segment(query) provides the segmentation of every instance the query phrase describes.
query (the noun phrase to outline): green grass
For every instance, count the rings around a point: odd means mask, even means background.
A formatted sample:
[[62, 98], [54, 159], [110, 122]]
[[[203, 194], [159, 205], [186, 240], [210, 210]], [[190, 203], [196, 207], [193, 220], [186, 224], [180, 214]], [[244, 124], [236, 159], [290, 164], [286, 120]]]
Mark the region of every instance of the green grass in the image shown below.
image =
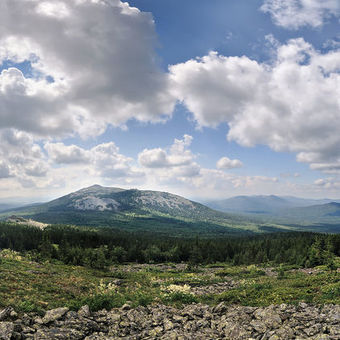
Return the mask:
[[216, 275], [221, 277], [225, 277], [230, 276], [228, 277], [247, 278], [254, 278], [262, 276], [265, 276], [265, 271], [262, 270], [253, 265], [251, 265], [246, 267], [244, 266], [235, 266], [231, 267], [231, 266], [227, 267], [222, 270], [216, 272]]
[[[125, 302], [130, 302], [133, 307], [140, 305], [144, 306], [153, 303], [162, 303], [178, 306], [195, 302], [214, 304], [224, 301], [229, 304], [237, 304], [253, 306], [266, 306], [272, 304], [307, 302], [319, 304], [330, 303], [340, 304], [340, 274], [329, 270], [324, 266], [319, 268], [320, 273], [309, 275], [298, 271], [292, 272], [290, 267], [284, 267], [284, 275], [280, 277], [268, 277], [260, 267], [252, 266], [233, 266], [221, 263], [216, 269], [212, 266], [203, 267], [198, 271], [185, 271], [174, 268], [163, 270], [151, 266], [140, 272], [126, 271], [126, 266], [118, 266], [109, 271], [97, 270], [76, 266], [65, 265], [57, 262], [50, 263], [46, 262], [42, 263], [33, 262], [28, 258], [9, 251], [2, 251], [0, 255], [0, 307], [11, 306], [20, 312], [38, 312], [42, 314], [45, 310], [63, 306], [67, 306], [74, 310], [87, 303], [93, 311], [104, 308], [109, 309], [122, 306]], [[237, 287], [220, 294], [212, 294], [200, 296], [192, 294], [192, 287], [209, 285], [231, 279], [238, 283]], [[120, 285], [115, 285], [116, 279], [120, 279]], [[180, 291], [186, 285], [187, 291]], [[280, 271], [280, 267], [275, 267], [276, 271]], [[178, 287], [178, 291], [169, 289]], [[340, 263], [338, 258], [335, 263]]]
[[320, 304], [331, 303], [340, 304], [340, 275], [336, 273], [331, 273], [326, 271], [313, 275], [308, 275], [301, 273], [286, 273], [284, 278], [268, 277], [263, 277], [256, 279], [243, 281], [241, 285], [224, 293], [217, 297], [217, 301], [224, 301], [231, 304], [238, 304], [250, 306], [267, 306], [271, 304], [282, 304], [280, 303], [295, 304], [302, 302]]

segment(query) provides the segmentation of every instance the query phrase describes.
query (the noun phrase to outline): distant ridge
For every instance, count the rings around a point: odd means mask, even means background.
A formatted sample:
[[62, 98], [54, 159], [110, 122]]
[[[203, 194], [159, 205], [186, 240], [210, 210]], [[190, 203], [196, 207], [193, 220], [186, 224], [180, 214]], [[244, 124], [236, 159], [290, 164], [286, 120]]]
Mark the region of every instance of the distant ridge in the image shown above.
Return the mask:
[[223, 200], [207, 202], [206, 205], [214, 209], [227, 213], [244, 214], [248, 216], [253, 216], [255, 215], [260, 217], [274, 219], [278, 222], [288, 224], [303, 223], [304, 225], [309, 224], [313, 225], [317, 223], [321, 225], [324, 224], [330, 224], [340, 226], [340, 200], [322, 199], [307, 199], [288, 196], [279, 196], [271, 195], [269, 196], [238, 196]]
[[[316, 205], [321, 205], [330, 203], [334, 200], [329, 199], [309, 199], [299, 198], [291, 196], [280, 196], [270, 195], [266, 196], [262, 195], [258, 195], [256, 196], [236, 196], [228, 199], [211, 201], [206, 202], [206, 205], [214, 209], [226, 212], [251, 213], [261, 213], [270, 214], [279, 212], [281, 210], [291, 208], [306, 207]], [[340, 199], [333, 202], [339, 203]]]
[[3, 214], [3, 218], [13, 214], [48, 224], [69, 224], [85, 226], [108, 227], [140, 232], [149, 231], [180, 236], [184, 234], [188, 236], [201, 235], [223, 235], [252, 234], [260, 230], [262, 224], [250, 219], [216, 211], [204, 205], [171, 193], [147, 190], [129, 189], [124, 189], [116, 187], [104, 187], [96, 184], [61, 197], [46, 203], [16, 209]]
[[251, 235], [258, 233], [299, 230], [309, 230], [327, 232], [340, 232], [340, 203], [332, 202], [311, 207], [296, 207], [296, 200], [300, 205], [310, 203], [301, 201], [302, 200], [276, 196], [240, 196], [217, 202], [209, 202], [210, 207], [167, 192], [132, 189], [125, 189], [117, 187], [104, 187], [96, 184], [79, 190], [46, 203], [33, 205], [20, 208], [0, 214], [3, 219], [11, 215], [19, 216], [46, 224], [64, 224], [84, 226], [113, 228], [136, 232], [149, 232], [175, 236], [193, 236], [197, 235], [205, 237], [246, 234]]

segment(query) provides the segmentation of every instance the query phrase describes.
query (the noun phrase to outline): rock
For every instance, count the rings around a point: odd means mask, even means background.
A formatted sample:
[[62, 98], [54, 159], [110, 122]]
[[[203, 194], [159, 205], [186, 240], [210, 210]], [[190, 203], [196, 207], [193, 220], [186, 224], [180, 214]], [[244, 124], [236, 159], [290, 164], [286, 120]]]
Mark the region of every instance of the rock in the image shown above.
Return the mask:
[[43, 323], [43, 322], [42, 318], [38, 317], [34, 319], [34, 323], [39, 324], [37, 325], [42, 325]]
[[49, 328], [51, 329], [45, 328], [47, 329], [42, 329], [38, 330], [36, 334], [34, 336], [34, 340], [74, 340], [83, 339], [84, 335], [80, 332], [72, 329], [56, 328]]
[[306, 329], [304, 329], [305, 334], [309, 337], [311, 337], [319, 333], [322, 329], [322, 328], [321, 324], [315, 324], [315, 325]]
[[270, 336], [269, 340], [280, 340], [280, 337], [277, 335], [274, 335]]
[[14, 319], [15, 318], [19, 315], [13, 310], [11, 311], [9, 316]]
[[150, 335], [154, 337], [159, 337], [162, 332], [163, 332], [163, 328], [161, 327], [156, 327], [150, 331]]
[[14, 324], [11, 322], [0, 322], [0, 340], [10, 340], [14, 331]]
[[170, 332], [165, 333], [161, 339], [164, 340], [176, 340], [178, 339], [178, 335], [177, 332], [172, 331]]
[[18, 332], [13, 332], [12, 335], [11, 340], [21, 340], [22, 338], [21, 334]]
[[11, 312], [13, 311], [12, 307], [6, 307], [6, 308], [0, 311], [0, 321], [2, 321], [9, 317]]
[[102, 333], [96, 333], [86, 337], [85, 338], [84, 340], [117, 340], [117, 338], [115, 337], [106, 336]]
[[227, 309], [227, 307], [224, 302], [221, 302], [221, 303], [217, 305], [217, 306], [213, 308], [213, 312], [216, 313], [220, 314], [224, 313]]
[[78, 314], [79, 317], [84, 317], [86, 318], [90, 316], [90, 310], [88, 305], [84, 305], [86, 306], [83, 306], [79, 309]]
[[279, 339], [293, 339], [294, 337], [294, 332], [292, 328], [288, 326], [284, 326], [276, 330], [275, 331], [275, 335], [278, 336]]
[[331, 325], [329, 328], [329, 333], [330, 335], [339, 339], [340, 339], [340, 326], [339, 324], [337, 325]]
[[127, 304], [125, 304], [120, 308], [124, 311], [131, 309], [131, 306], [130, 305], [126, 303]]
[[232, 340], [243, 339], [247, 339], [249, 338], [251, 334], [242, 327], [240, 327], [240, 325], [235, 324], [228, 327], [225, 330], [225, 334], [226, 338]]
[[275, 329], [280, 327], [282, 323], [282, 321], [279, 315], [274, 311], [272, 307], [267, 307], [269, 308], [261, 308], [256, 311], [255, 311], [254, 315], [256, 319], [261, 320], [267, 328], [271, 329]]
[[59, 308], [47, 311], [45, 315], [42, 320], [43, 324], [47, 324], [51, 322], [55, 321], [63, 317], [69, 310], [69, 309], [65, 307], [66, 308]]
[[265, 324], [261, 321], [257, 320], [252, 320], [250, 323], [250, 324], [254, 329], [256, 332], [260, 333], [264, 333], [266, 330], [267, 329]]
[[32, 320], [30, 316], [28, 314], [24, 314], [21, 319], [21, 322], [26, 326], [30, 326], [32, 324]]
[[109, 321], [109, 323], [114, 323], [119, 322], [121, 318], [121, 314], [118, 313], [114, 311], [112, 311], [108, 313], [107, 318]]
[[164, 330], [167, 331], [172, 330], [174, 328], [174, 324], [169, 320], [165, 319], [167, 320], [164, 320]]
[[[205, 340], [240, 339], [267, 340], [296, 339], [333, 340], [340, 339], [340, 322], [339, 317], [340, 307], [336, 305], [327, 305], [320, 307], [307, 304], [296, 306], [288, 305], [272, 306], [259, 308], [240, 306], [230, 306], [224, 303], [214, 307], [198, 303], [184, 306], [181, 310], [160, 304], [155, 304], [145, 307], [132, 308], [130, 304], [123, 308], [116, 308], [110, 311], [102, 310], [98, 312], [90, 313], [89, 308], [84, 305], [78, 312], [70, 311], [66, 308], [60, 308], [48, 311], [42, 319], [37, 314], [31, 313], [24, 315], [20, 318], [10, 322], [0, 321], [0, 340], [24, 340], [28, 339], [37, 340], [60, 340], [64, 339], [75, 340], [81, 339], [92, 340], [153, 340], [157, 339], [166, 340], [186, 340], [199, 339]], [[6, 311], [6, 318], [11, 317]]]
[[185, 318], [179, 315], [173, 315], [172, 319], [174, 319], [172, 320], [178, 323], [183, 323], [185, 319]]

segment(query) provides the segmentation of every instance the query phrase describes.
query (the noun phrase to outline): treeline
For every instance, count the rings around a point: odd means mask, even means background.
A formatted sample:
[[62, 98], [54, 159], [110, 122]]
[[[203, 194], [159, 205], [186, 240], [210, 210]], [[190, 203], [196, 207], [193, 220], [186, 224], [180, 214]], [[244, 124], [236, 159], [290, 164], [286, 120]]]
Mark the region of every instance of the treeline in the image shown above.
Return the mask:
[[50, 226], [43, 230], [33, 227], [0, 223], [0, 249], [12, 249], [16, 251], [28, 253], [36, 260], [45, 260], [54, 259], [59, 260], [67, 264], [88, 266], [94, 268], [103, 268], [114, 263], [134, 262], [145, 263], [178, 262], [187, 262], [193, 264], [223, 262], [228, 262], [236, 265], [245, 264], [253, 264], [269, 262], [289, 264], [308, 267], [324, 264], [332, 265], [335, 256], [340, 256], [340, 235], [305, 233], [287, 233], [265, 234], [251, 237], [206, 239], [185, 239], [170, 237], [156, 237], [150, 234], [139, 234], [110, 229], [87, 229], [79, 227], [61, 226]]

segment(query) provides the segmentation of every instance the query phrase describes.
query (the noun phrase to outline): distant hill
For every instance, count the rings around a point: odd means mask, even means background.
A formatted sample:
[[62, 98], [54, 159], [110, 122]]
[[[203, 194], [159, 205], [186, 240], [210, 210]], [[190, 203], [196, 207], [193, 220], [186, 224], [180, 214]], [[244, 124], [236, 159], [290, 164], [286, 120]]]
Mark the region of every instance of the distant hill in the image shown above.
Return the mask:
[[294, 204], [290, 202], [290, 200], [277, 196], [272, 195], [270, 196], [238, 196], [223, 200], [214, 201], [205, 203], [206, 205], [213, 209], [219, 210], [225, 212], [241, 213], [256, 214], [270, 214], [282, 209], [294, 207]]
[[148, 231], [177, 236], [193, 236], [197, 235], [204, 236], [251, 234], [257, 232], [274, 231], [281, 226], [270, 225], [244, 217], [219, 212], [199, 203], [191, 201], [180, 196], [164, 192], [144, 190], [114, 188], [95, 185], [69, 194], [49, 202], [16, 209], [2, 214], [3, 219], [13, 214], [44, 223], [53, 224], [69, 224], [87, 226], [110, 227], [139, 232]]
[[[227, 235], [253, 234], [257, 233], [298, 230], [309, 230], [329, 232], [338, 232], [337, 227], [333, 225], [317, 225], [304, 217], [309, 211], [301, 212], [294, 210], [290, 215], [291, 219], [286, 219], [285, 215], [292, 209], [297, 209], [291, 199], [275, 196], [241, 196], [215, 203], [211, 203], [210, 207], [170, 193], [157, 191], [104, 187], [95, 185], [69, 194], [49, 202], [27, 206], [0, 213], [0, 218], [6, 219], [11, 215], [22, 217], [46, 224], [64, 224], [97, 227], [107, 227], [121, 229], [134, 232], [149, 232], [167, 235], [180, 236], [192, 236], [213, 237]], [[340, 220], [336, 210], [329, 210], [328, 217], [331, 221]], [[229, 212], [213, 210], [215, 209], [225, 210]]]
[[6, 211], [7, 210], [14, 209], [21, 206], [20, 204], [4, 203], [0, 203], [0, 212]]
[[[307, 199], [288, 196], [280, 196], [270, 195], [268, 196], [236, 196], [228, 199], [206, 202], [206, 205], [213, 209], [225, 212], [248, 214], [265, 214], [276, 215], [287, 211], [287, 209], [327, 204], [333, 202], [331, 199]], [[340, 202], [340, 200], [335, 202]]]
[[333, 201], [329, 199], [307, 199], [288, 196], [279, 196], [271, 195], [269, 196], [238, 196], [223, 200], [207, 202], [206, 205], [221, 212], [238, 214], [261, 218], [265, 221], [269, 221], [296, 227], [307, 228], [314, 230], [321, 231], [326, 230], [334, 232], [340, 232], [340, 215], [339, 210], [340, 200]]
[[332, 218], [339, 218], [339, 223], [340, 221], [340, 203], [336, 202], [326, 203], [328, 204], [315, 205], [306, 207], [302, 207], [290, 209], [286, 212], [288, 213], [293, 217], [304, 219], [309, 219]]

